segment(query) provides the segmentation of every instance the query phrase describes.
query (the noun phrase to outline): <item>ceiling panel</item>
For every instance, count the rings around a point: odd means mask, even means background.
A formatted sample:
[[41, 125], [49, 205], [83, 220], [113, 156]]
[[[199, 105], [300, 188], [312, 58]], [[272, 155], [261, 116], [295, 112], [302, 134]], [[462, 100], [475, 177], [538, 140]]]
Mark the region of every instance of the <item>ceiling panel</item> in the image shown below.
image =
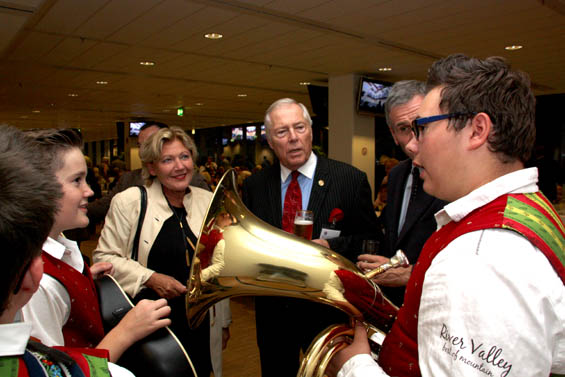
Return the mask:
[[[424, 79], [429, 65], [437, 58], [457, 51], [479, 56], [500, 55], [530, 74], [537, 94], [565, 93], [565, 76], [561, 72], [565, 62], [565, 11], [558, 6], [552, 9], [539, 0], [408, 0], [400, 1], [378, 0], [53, 0], [16, 0], [22, 10], [15, 13], [0, 12], [0, 48], [4, 47], [0, 68], [0, 120], [25, 128], [65, 125], [82, 127], [86, 138], [113, 137], [116, 123], [140, 116], [190, 127], [209, 127], [260, 120], [266, 107], [277, 98], [291, 96], [310, 106], [307, 88], [299, 84], [302, 80], [325, 86], [330, 76], [354, 73], [368, 75], [390, 82], [402, 79]], [[208, 32], [223, 33], [224, 39], [210, 41], [202, 36]], [[509, 52], [503, 49], [508, 44], [524, 44], [523, 50]], [[179, 106], [185, 106], [187, 116], [179, 120], [174, 111]], [[154, 67], [140, 66], [142, 60], [155, 61]], [[392, 67], [391, 72], [379, 72], [378, 67]], [[108, 85], [96, 85], [99, 80], [107, 81]]]

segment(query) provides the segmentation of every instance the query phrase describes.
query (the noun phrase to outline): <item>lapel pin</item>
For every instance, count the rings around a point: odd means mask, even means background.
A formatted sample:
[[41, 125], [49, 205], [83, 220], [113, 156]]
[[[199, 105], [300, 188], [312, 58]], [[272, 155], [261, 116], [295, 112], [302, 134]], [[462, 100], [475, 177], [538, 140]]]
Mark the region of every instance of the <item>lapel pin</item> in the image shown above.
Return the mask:
[[321, 187], [323, 187], [325, 184], [324, 180], [320, 179], [318, 182], [318, 185]]

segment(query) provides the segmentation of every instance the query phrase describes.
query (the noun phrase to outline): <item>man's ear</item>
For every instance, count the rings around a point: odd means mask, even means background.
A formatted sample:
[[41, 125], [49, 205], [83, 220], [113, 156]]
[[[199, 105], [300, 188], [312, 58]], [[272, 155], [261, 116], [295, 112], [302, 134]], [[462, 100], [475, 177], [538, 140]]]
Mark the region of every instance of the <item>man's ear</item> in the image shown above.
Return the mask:
[[488, 142], [488, 138], [491, 132], [492, 128], [492, 122], [489, 116], [485, 112], [480, 112], [471, 119], [470, 129], [469, 146], [471, 150], [477, 149], [484, 145]]

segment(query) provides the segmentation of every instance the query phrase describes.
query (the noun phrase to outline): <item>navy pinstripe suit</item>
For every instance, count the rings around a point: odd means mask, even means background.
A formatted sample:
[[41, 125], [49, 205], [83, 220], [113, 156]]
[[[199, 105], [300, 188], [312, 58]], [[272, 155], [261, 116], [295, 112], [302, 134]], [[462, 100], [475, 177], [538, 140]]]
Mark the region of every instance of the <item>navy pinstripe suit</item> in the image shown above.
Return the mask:
[[[314, 215], [313, 239], [319, 238], [322, 227], [327, 227], [330, 213], [335, 207], [344, 211], [344, 219], [337, 224], [342, 233], [339, 238], [328, 240], [331, 248], [354, 262], [360, 253], [362, 239], [373, 238], [378, 225], [372, 202], [371, 190], [365, 173], [347, 164], [322, 157], [318, 157], [308, 209], [313, 211]], [[296, 375], [298, 368], [298, 357], [301, 346], [304, 351], [316, 335], [331, 323], [347, 321], [345, 315], [332, 307], [295, 299], [275, 297], [262, 297], [256, 299], [257, 335], [261, 358], [262, 375], [266, 377], [281, 376], [287, 377]], [[281, 229], [282, 217], [280, 163], [276, 164], [251, 176], [243, 184], [243, 202], [253, 213], [264, 221]]]

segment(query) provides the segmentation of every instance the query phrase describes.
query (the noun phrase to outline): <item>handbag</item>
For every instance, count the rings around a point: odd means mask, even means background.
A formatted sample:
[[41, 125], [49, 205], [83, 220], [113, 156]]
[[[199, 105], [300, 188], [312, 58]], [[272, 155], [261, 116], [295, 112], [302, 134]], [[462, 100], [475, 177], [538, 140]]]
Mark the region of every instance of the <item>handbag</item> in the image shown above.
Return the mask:
[[141, 196], [140, 205], [140, 213], [136, 232], [133, 243], [131, 258], [132, 259], [137, 261], [138, 257], [138, 253], [140, 234], [142, 227], [144, 219], [147, 206], [147, 193], [145, 187], [141, 185], [136, 186], [139, 188]]

